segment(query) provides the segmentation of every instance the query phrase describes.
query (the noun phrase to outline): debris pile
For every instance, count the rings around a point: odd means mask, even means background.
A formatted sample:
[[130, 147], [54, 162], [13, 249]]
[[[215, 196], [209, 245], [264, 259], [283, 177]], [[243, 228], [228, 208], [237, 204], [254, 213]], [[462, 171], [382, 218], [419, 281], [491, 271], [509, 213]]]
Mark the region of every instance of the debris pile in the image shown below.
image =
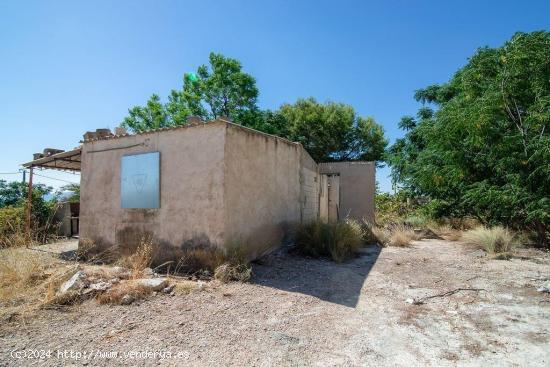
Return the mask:
[[161, 277], [148, 267], [139, 274], [143, 277], [137, 278], [129, 270], [118, 266], [113, 267], [89, 267], [82, 269], [78, 269], [73, 273], [68, 275], [68, 279], [59, 286], [54, 299], [51, 303], [58, 304], [76, 303], [76, 302], [95, 297], [102, 303], [111, 303], [125, 305], [129, 305], [138, 299], [154, 293], [161, 292], [165, 294], [172, 294], [175, 285], [170, 285], [168, 279]]

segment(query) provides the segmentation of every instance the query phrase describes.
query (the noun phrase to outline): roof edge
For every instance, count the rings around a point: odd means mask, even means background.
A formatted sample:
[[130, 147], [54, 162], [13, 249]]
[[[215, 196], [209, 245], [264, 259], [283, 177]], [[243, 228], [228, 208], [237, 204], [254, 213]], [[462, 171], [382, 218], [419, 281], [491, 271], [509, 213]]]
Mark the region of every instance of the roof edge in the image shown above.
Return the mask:
[[302, 146], [302, 144], [274, 135], [267, 133], [248, 127], [244, 126], [222, 118], [215, 119], [204, 122], [194, 122], [176, 126], [160, 128], [143, 131], [132, 134], [128, 133], [124, 134], [107, 136], [91, 139], [83, 139], [80, 143], [88, 143], [92, 142], [116, 139], [128, 137], [152, 134], [167, 131], [190, 128], [212, 124], [225, 124], [229, 126], [234, 127], [255, 133], [256, 134], [276, 139], [289, 144]]

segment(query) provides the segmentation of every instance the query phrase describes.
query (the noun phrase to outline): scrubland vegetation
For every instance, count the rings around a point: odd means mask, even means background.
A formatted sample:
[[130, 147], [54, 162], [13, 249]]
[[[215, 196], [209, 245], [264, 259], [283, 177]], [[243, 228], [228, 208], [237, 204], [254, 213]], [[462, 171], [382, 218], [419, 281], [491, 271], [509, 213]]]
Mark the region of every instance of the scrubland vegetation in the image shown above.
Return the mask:
[[[303, 256], [327, 258], [339, 263], [354, 259], [366, 245], [406, 247], [423, 238], [440, 238], [464, 243], [484, 250], [494, 259], [510, 259], [518, 246], [530, 245], [548, 249], [550, 245], [550, 146], [550, 32], [517, 33], [501, 48], [482, 48], [445, 84], [428, 86], [415, 92], [415, 99], [422, 104], [416, 117], [406, 115], [399, 124], [406, 134], [388, 149], [382, 128], [373, 119], [358, 116], [351, 106], [332, 102], [320, 103], [311, 98], [284, 105], [278, 111], [259, 111], [256, 107], [257, 91], [254, 78], [242, 72], [239, 61], [214, 54], [210, 56], [211, 70], [201, 66], [198, 77], [185, 77], [184, 86], [191, 94], [175, 91], [173, 95], [191, 96], [198, 100], [227, 92], [217, 84], [219, 78], [234, 75], [247, 79], [245, 91], [228, 80], [232, 97], [245, 92], [249, 95], [244, 104], [235, 110], [220, 111], [204, 100], [211, 110], [192, 110], [188, 100], [177, 97], [164, 106], [155, 95], [146, 106], [132, 108], [123, 125], [137, 132], [156, 126], [183, 125], [189, 112], [207, 119], [227, 115], [238, 123], [302, 143], [318, 161], [376, 160], [379, 166], [383, 161], [391, 167], [396, 194], [376, 193], [376, 222], [345, 220], [334, 223], [313, 222], [298, 226], [295, 235], [295, 247]], [[81, 239], [77, 262], [66, 262], [27, 247], [55, 239], [56, 224], [53, 218], [58, 201], [43, 199], [53, 189], [35, 184], [32, 194], [32, 227], [30, 232], [25, 231], [26, 184], [0, 182], [0, 291], [1, 313], [8, 316], [15, 312], [19, 314], [45, 307], [59, 307], [92, 298], [106, 304], [126, 304], [160, 291], [187, 293], [199, 288], [197, 279], [215, 279], [221, 282], [248, 281], [253, 273], [248, 259], [237, 242], [223, 249], [213, 246], [191, 246], [184, 250], [177, 262], [154, 264], [156, 245], [149, 239], [143, 239], [128, 256], [115, 256], [109, 250], [90, 256], [94, 248], [94, 242]], [[166, 275], [175, 286], [157, 290], [139, 281], [149, 277], [158, 276], [157, 272]], [[76, 289], [67, 291], [59, 290], [73, 278]], [[157, 110], [157, 120], [148, 119], [152, 110]], [[74, 198], [78, 198], [78, 187], [73, 185]], [[170, 111], [185, 111], [173, 116]]]
[[356, 256], [364, 240], [364, 229], [359, 222], [351, 220], [347, 220], [333, 223], [325, 223], [317, 221], [299, 226], [296, 233], [295, 241], [298, 251], [305, 255], [315, 257], [326, 257], [330, 258], [336, 262], [342, 262]]

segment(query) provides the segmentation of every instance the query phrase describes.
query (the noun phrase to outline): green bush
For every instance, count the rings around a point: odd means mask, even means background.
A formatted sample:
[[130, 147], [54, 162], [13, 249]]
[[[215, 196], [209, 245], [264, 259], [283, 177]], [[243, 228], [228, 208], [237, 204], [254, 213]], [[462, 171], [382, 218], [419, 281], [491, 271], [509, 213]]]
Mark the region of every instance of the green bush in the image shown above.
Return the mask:
[[411, 227], [416, 228], [423, 228], [427, 227], [428, 221], [428, 219], [422, 216], [416, 215], [411, 215], [407, 217], [406, 217], [404, 221], [404, 224]]
[[317, 257], [327, 257], [338, 263], [340, 263], [356, 256], [364, 241], [364, 231], [362, 227], [358, 222], [351, 220], [347, 220], [334, 223], [324, 223], [320, 221], [316, 221], [306, 224], [300, 226], [296, 233], [296, 246], [301, 253], [308, 256]]
[[391, 167], [393, 181], [405, 190], [418, 196], [432, 199], [426, 209], [432, 217], [460, 218], [467, 216], [476, 218], [486, 225], [501, 225], [515, 229], [537, 232], [537, 244], [550, 248], [550, 123], [550, 98], [549, 59], [550, 31], [536, 31], [531, 33], [517, 33], [500, 47], [494, 48], [484, 47], [477, 50], [463, 67], [456, 72], [448, 82], [415, 91], [415, 99], [422, 104], [416, 116], [404, 116], [398, 126], [406, 133], [387, 150], [386, 161]]
[[0, 179], [0, 247], [7, 247], [28, 244], [28, 240], [44, 243], [56, 235], [57, 226], [53, 217], [57, 208], [57, 201], [44, 201], [44, 196], [52, 191], [52, 188], [41, 184], [34, 185], [32, 193], [32, 218], [31, 239], [25, 231], [27, 199], [28, 189], [26, 184], [19, 182], [7, 182]]

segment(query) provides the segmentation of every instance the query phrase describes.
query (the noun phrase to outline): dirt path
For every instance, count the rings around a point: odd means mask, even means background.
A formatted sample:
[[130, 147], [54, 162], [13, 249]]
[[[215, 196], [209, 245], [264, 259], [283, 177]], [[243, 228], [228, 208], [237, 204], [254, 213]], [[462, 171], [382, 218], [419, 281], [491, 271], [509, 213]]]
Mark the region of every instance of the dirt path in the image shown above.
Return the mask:
[[[539, 252], [523, 251], [525, 258], [502, 261], [476, 257], [474, 251], [460, 244], [437, 240], [416, 241], [411, 248], [369, 248], [355, 261], [342, 265], [283, 254], [273, 255], [254, 267], [253, 283], [207, 286], [204, 290], [176, 296], [159, 295], [131, 306], [100, 306], [94, 300], [65, 311], [46, 310], [24, 323], [4, 321], [0, 327], [0, 365], [28, 365], [34, 362], [43, 365], [236, 365], [272, 366], [277, 365], [355, 366], [360, 365], [395, 366], [550, 366], [550, 295], [537, 292], [536, 287], [550, 276], [550, 256]], [[456, 288], [478, 288], [484, 291], [464, 291], [445, 297], [431, 299], [420, 305], [406, 304], [405, 299], [437, 294]], [[12, 351], [37, 350], [52, 350], [52, 355], [42, 361], [12, 358]], [[131, 351], [142, 353], [130, 356]], [[64, 356], [56, 351], [67, 351]]]

